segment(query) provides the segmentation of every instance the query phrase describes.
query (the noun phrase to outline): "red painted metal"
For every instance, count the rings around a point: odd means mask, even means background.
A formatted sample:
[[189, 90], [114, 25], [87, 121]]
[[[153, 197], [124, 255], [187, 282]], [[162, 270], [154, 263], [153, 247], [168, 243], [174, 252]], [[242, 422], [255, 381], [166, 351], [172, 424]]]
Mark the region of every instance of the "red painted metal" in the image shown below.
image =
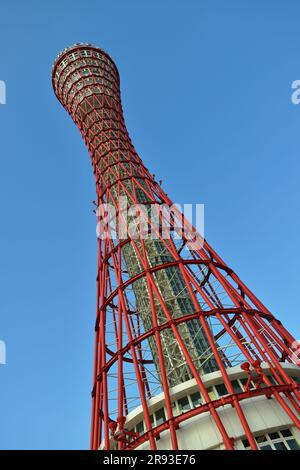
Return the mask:
[[[192, 226], [173, 205], [170, 199], [141, 161], [132, 144], [125, 125], [120, 98], [119, 73], [113, 61], [103, 50], [87, 44], [77, 44], [63, 51], [56, 60], [53, 70], [53, 85], [55, 93], [78, 127], [89, 149], [95, 177], [98, 205], [110, 204], [115, 208], [118, 219], [117, 227], [118, 237], [98, 238], [98, 259], [94, 366], [92, 400], [91, 449], [110, 449], [115, 441], [118, 450], [134, 449], [146, 441], [155, 451], [160, 433], [169, 429], [172, 449], [179, 449], [177, 431], [183, 422], [194, 416], [209, 412], [221, 436], [226, 449], [234, 449], [234, 441], [227, 431], [219, 413], [220, 408], [227, 404], [233, 407], [252, 449], [258, 448], [242, 408], [243, 400], [262, 395], [276, 400], [299, 429], [299, 386], [286, 371], [282, 363], [294, 363], [293, 338], [280, 323], [254, 295], [208, 244], [198, 236], [192, 250], [187, 249], [196, 232]], [[182, 378], [175, 378], [167, 363], [168, 340], [182, 357], [188, 378], [194, 378], [202, 397], [202, 404], [179, 416], [173, 416], [171, 389], [177, 383], [183, 382]], [[219, 399], [211, 399], [203, 381], [205, 366], [219, 371], [229, 394]], [[136, 238], [131, 233], [124, 239], [121, 234], [126, 222], [120, 201], [125, 195], [131, 206], [140, 204], [136, 216]], [[149, 409], [149, 399], [160, 392], [164, 394], [166, 417], [165, 423], [154, 426]], [[126, 419], [131, 410], [141, 405], [146, 429], [141, 435], [126, 427]], [[239, 365], [248, 380], [242, 393], [235, 392], [227, 372], [229, 365]], [[197, 342], [186, 328], [187, 324], [200, 334], [208, 355], [200, 360], [193, 350]], [[160, 229], [166, 227], [167, 214], [165, 207], [173, 207], [168, 239]], [[150, 228], [157, 238], [157, 244], [149, 243], [145, 237], [145, 219], [148, 233]], [[107, 233], [113, 230], [99, 211], [97, 219]], [[147, 207], [157, 212], [159, 225], [154, 225]], [[183, 297], [173, 288], [174, 277], [182, 285]], [[175, 313], [174, 300], [190, 307]], [[147, 316], [142, 314], [142, 297], [141, 292], [145, 292]], [[164, 282], [174, 298], [173, 304], [162, 287]], [[268, 365], [269, 373], [265, 373], [261, 367], [261, 361]], [[195, 342], [193, 347], [186, 343], [187, 334]], [[130, 272], [130, 262], [135, 262], [135, 271]], [[249, 385], [252, 379], [256, 386], [251, 390]], [[176, 373], [181, 374], [183, 370], [178, 367]], [[157, 256], [162, 249], [165, 256]], [[171, 272], [173, 280], [166, 280]]]

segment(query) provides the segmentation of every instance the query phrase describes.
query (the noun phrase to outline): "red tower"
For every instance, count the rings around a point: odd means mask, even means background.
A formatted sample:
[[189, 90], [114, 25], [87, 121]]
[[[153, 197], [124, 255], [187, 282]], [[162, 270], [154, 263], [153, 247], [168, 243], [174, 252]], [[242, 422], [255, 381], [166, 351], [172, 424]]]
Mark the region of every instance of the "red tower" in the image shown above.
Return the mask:
[[96, 182], [99, 227], [94, 369], [92, 396], [91, 449], [116, 449], [288, 449], [297, 448], [300, 441], [299, 398], [300, 371], [294, 338], [288, 332], [186, 220], [141, 161], [132, 144], [125, 125], [120, 96], [118, 69], [108, 54], [93, 45], [79, 43], [63, 51], [56, 59], [53, 70], [53, 85], [56, 96], [78, 126], [90, 153]]

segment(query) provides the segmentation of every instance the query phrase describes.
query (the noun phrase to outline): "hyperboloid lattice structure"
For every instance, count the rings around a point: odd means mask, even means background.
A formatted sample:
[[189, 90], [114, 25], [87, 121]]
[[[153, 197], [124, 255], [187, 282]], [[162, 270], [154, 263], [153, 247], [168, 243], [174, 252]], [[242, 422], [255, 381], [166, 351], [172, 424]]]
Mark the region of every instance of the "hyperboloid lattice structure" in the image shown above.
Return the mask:
[[[79, 43], [63, 51], [56, 59], [53, 70], [53, 85], [56, 96], [78, 126], [90, 153], [96, 184], [99, 229], [94, 371], [92, 398], [91, 449], [220, 448], [264, 448], [257, 436], [276, 430], [281, 440], [290, 443], [300, 427], [299, 416], [299, 371], [294, 339], [289, 333], [185, 219], [142, 162], [133, 146], [126, 128], [121, 105], [119, 73], [114, 62], [103, 50], [88, 44]], [[116, 216], [114, 227], [109, 216], [113, 210]], [[125, 201], [131, 209], [125, 213]], [[277, 442], [267, 444], [273, 449]], [[258, 418], [264, 413], [263, 424]]]

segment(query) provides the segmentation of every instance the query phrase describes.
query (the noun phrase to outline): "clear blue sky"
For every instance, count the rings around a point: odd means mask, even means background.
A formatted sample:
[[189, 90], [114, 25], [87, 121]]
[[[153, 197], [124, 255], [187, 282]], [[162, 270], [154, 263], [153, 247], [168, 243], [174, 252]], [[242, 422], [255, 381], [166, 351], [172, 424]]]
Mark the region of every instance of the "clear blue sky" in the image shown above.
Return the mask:
[[250, 0], [125, 1], [57, 0], [49, 2], [12, 0], [1, 3], [0, 28], [0, 78], [7, 84], [7, 104], [0, 107], [1, 192], [0, 337], [7, 345], [7, 365], [0, 367], [0, 447], [4, 449], [87, 448], [89, 444], [90, 398], [93, 356], [93, 331], [95, 312], [96, 245], [95, 218], [92, 212], [94, 185], [89, 158], [78, 130], [54, 96], [51, 85], [51, 65], [60, 49], [79, 41], [95, 43], [109, 52], [118, 65], [127, 126], [138, 152], [176, 203], [205, 203], [205, 226], [207, 239], [225, 260], [295, 336], [299, 339], [299, 202], [300, 106], [291, 105], [291, 82], [300, 78], [299, 27], [300, 5], [298, 1]]

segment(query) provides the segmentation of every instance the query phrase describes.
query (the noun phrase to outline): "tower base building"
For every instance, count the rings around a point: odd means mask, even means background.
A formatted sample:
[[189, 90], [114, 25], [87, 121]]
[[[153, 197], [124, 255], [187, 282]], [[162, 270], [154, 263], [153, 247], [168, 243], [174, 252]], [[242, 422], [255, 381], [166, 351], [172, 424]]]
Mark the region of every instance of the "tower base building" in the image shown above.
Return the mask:
[[[178, 419], [178, 425], [177, 436], [179, 449], [192, 450], [225, 450], [224, 443], [217, 428], [208, 411], [198, 412], [203, 402], [195, 380], [193, 379], [169, 389], [174, 417]], [[300, 450], [300, 431], [278, 403], [266, 394], [262, 395], [254, 392], [256, 383], [252, 380], [249, 385], [249, 397], [242, 400], [241, 406], [259, 449], [264, 450]], [[243, 428], [236, 416], [220, 373], [214, 372], [201, 377], [209, 392], [211, 398], [219, 403], [219, 415], [232, 439], [235, 450], [250, 450], [250, 445]], [[172, 450], [172, 446], [169, 429], [165, 424], [167, 412], [165, 406], [164, 394], [162, 393], [148, 400], [148, 407], [153, 425], [162, 429], [156, 436], [157, 450]], [[136, 432], [140, 437], [145, 434], [146, 428], [142, 406], [141, 405], [128, 414], [125, 425], [127, 429]], [[239, 366], [226, 370], [236, 393], [241, 395], [248, 379]], [[284, 365], [287, 373], [300, 384], [300, 371], [299, 367]], [[135, 450], [150, 450], [149, 442], [145, 439]], [[118, 449], [118, 441], [111, 434], [110, 449]], [[262, 370], [270, 377], [270, 372], [267, 364], [262, 364]], [[104, 440], [101, 444], [100, 449], [104, 449]], [[283, 398], [288, 405], [287, 401], [283, 393]]]

